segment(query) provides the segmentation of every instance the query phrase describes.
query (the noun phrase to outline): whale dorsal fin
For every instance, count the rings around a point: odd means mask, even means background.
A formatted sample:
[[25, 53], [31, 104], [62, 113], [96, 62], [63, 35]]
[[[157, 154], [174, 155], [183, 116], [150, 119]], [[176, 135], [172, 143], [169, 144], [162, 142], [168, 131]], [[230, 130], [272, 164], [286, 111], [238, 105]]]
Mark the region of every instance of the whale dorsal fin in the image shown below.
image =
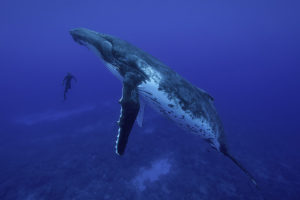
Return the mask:
[[142, 100], [140, 100], [140, 109], [136, 120], [139, 127], [142, 127], [143, 123], [144, 114], [145, 102]]
[[140, 106], [139, 102], [139, 98], [137, 86], [136, 82], [134, 80], [134, 74], [130, 73], [129, 73], [124, 76], [123, 82], [122, 97], [119, 102], [120, 102], [121, 106], [121, 111], [120, 118], [118, 122], [119, 126], [118, 135], [116, 143], [116, 153], [120, 155], [124, 153], [131, 130], [138, 114]]
[[199, 91], [206, 96], [206, 97], [212, 101], [215, 99], [208, 93], [204, 90], [200, 88], [198, 88]]

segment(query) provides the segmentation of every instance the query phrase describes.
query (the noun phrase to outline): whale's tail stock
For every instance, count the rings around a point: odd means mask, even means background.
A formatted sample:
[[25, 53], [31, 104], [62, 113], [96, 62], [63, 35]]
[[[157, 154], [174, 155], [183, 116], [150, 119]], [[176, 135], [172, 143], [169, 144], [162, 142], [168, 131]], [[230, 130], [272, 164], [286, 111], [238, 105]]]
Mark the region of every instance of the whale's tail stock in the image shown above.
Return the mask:
[[262, 200], [264, 200], [265, 199], [262, 194], [261, 190], [257, 183], [256, 179], [254, 177], [241, 163], [228, 152], [228, 150], [225, 145], [221, 145], [220, 152], [221, 152], [227, 157], [235, 163], [249, 178], [251, 182], [255, 187], [259, 193], [260, 196]]

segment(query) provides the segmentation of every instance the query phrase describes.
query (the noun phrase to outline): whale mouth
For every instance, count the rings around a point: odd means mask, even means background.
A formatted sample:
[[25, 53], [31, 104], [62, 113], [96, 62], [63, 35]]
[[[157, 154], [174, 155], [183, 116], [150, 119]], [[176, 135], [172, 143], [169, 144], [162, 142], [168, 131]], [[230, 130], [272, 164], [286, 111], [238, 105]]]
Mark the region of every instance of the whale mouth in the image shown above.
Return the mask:
[[81, 45], [86, 46], [87, 42], [86, 42], [76, 35], [71, 33], [73, 40], [77, 43]]
[[84, 37], [82, 32], [81, 31], [77, 29], [74, 29], [69, 31], [72, 37], [75, 42], [81, 45], [86, 46], [87, 42], [85, 40], [84, 42]]
[[87, 43], [82, 40], [78, 39], [74, 39], [74, 41], [81, 45], [86, 46]]

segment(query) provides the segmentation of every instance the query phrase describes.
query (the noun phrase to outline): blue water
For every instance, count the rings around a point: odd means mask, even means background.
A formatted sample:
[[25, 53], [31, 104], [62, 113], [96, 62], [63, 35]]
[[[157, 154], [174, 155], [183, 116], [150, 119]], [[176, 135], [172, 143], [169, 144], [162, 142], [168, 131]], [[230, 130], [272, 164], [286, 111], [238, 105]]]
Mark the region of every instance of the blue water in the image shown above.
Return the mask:
[[[95, 199], [128, 200], [138, 199], [153, 200], [230, 200], [239, 199], [252, 200], [261, 198], [259, 193], [254, 189], [246, 176], [229, 160], [209, 147], [200, 137], [184, 132], [167, 119], [146, 107], [143, 127], [134, 126], [124, 157], [117, 156], [114, 151], [120, 107], [118, 101], [121, 96], [121, 82], [112, 75], [92, 52], [74, 42], [68, 32], [71, 28], [84, 27], [119, 37], [126, 40], [156, 57], [195, 85], [209, 92], [215, 98], [215, 104], [224, 124], [229, 148], [256, 178], [265, 200], [300, 199], [300, 155], [299, 138], [300, 108], [300, 5], [299, 1], [254, 0], [250, 1], [184, 1], [158, 0], [149, 1], [129, 0], [125, 1], [109, 0], [96, 1], [62, 0], [43, 1], [39, 0], [1, 0], [0, 9], [0, 200], [58, 200], [62, 199], [91, 200]], [[68, 94], [68, 98], [64, 103], [62, 80], [68, 71], [73, 73], [78, 80]]]

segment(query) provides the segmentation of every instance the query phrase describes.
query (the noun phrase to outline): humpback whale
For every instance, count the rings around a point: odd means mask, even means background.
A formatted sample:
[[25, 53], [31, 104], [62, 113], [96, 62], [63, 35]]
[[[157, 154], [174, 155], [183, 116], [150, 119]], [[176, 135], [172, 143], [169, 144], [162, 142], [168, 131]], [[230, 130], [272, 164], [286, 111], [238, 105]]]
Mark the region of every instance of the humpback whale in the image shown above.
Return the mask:
[[96, 53], [104, 62], [107, 68], [123, 83], [122, 92], [122, 96], [119, 102], [121, 105], [121, 111], [118, 123], [119, 127], [116, 145], [116, 153], [120, 155], [124, 153], [133, 124], [137, 120], [138, 124], [141, 125], [144, 106], [142, 102], [146, 103], [165, 116], [173, 121], [181, 127], [189, 132], [199, 135], [206, 141], [216, 150], [222, 153], [231, 160], [249, 177], [253, 184], [257, 187], [256, 181], [246, 168], [230, 154], [226, 145], [223, 126], [214, 106], [214, 100], [212, 96], [205, 91], [193, 85], [167, 66], [154, 57], [125, 41], [113, 36], [96, 32], [85, 28], [70, 29], [70, 33], [75, 42], [87, 47]]

